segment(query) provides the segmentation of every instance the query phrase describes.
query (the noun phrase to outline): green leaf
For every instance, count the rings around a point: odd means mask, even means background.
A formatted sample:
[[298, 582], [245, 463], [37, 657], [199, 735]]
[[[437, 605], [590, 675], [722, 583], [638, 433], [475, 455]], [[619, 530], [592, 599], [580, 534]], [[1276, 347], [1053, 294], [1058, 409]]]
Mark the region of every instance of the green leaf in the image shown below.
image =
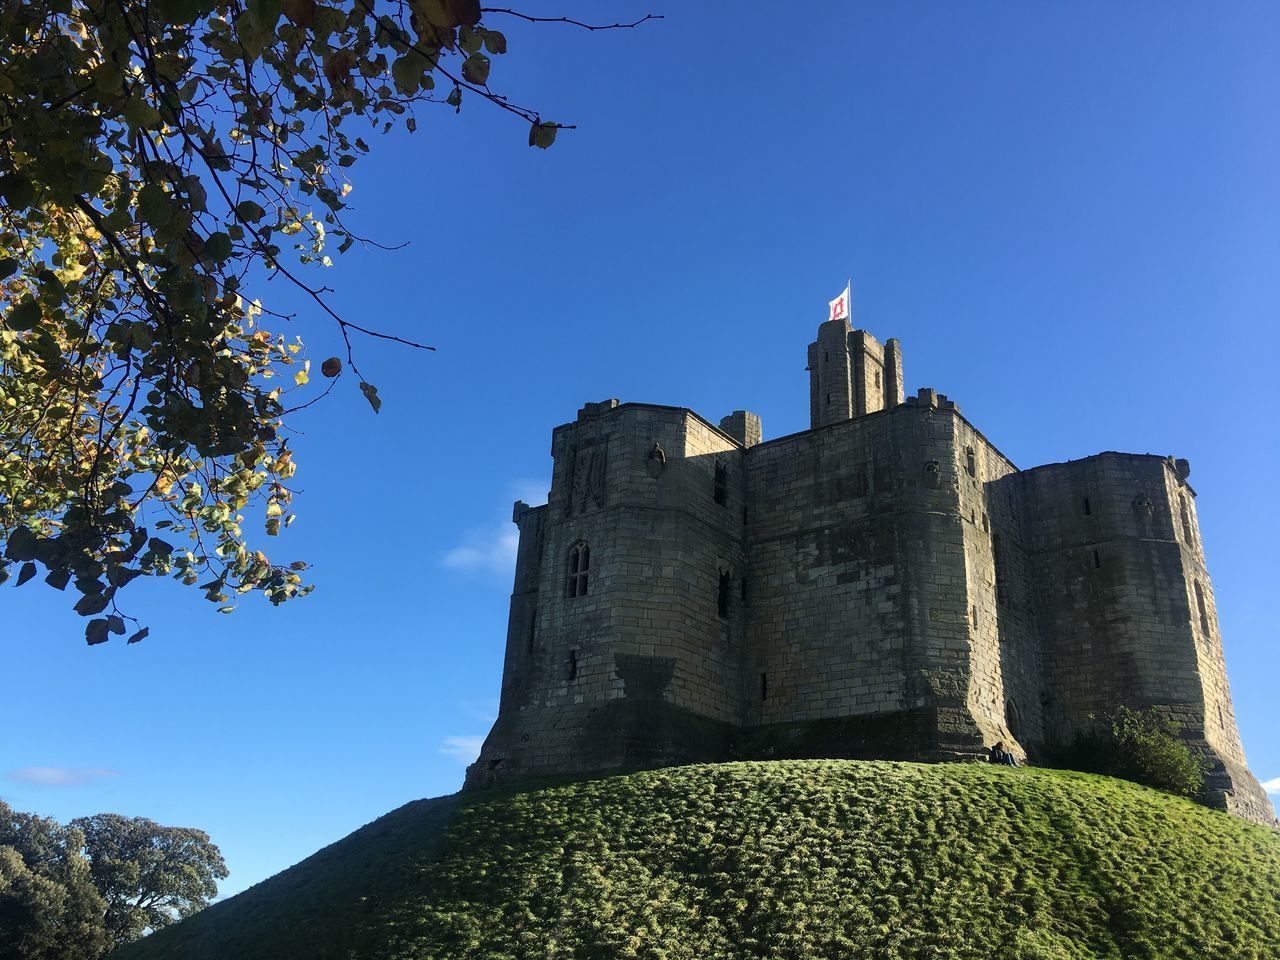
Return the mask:
[[149, 628], [142, 628], [129, 637], [127, 641], [130, 644], [139, 642], [149, 636]]
[[30, 180], [17, 174], [6, 174], [0, 178], [0, 195], [8, 201], [9, 205], [20, 210], [31, 205], [35, 200], [34, 186]]
[[6, 320], [6, 324], [11, 330], [20, 331], [32, 329], [41, 321], [41, 308], [34, 298], [28, 297], [12, 309]]
[[507, 42], [504, 34], [498, 31], [490, 30], [486, 30], [484, 36], [484, 45], [486, 50], [490, 53], [496, 55], [506, 54], [507, 50]]
[[481, 53], [477, 52], [468, 57], [462, 64], [462, 75], [465, 80], [476, 85], [486, 85], [489, 76], [491, 63], [488, 57]]
[[254, 222], [261, 219], [265, 215], [265, 211], [260, 205], [253, 201], [246, 200], [240, 203], [236, 207], [236, 213], [239, 218], [245, 221]]
[[361, 381], [360, 388], [365, 397], [373, 409], [375, 414], [379, 412], [382, 402], [378, 395], [377, 388], [371, 384]]
[[108, 620], [104, 618], [91, 620], [86, 626], [85, 633], [86, 640], [89, 645], [94, 645], [104, 642], [109, 639]]
[[463, 51], [469, 55], [475, 53], [480, 50], [483, 44], [483, 37], [480, 31], [474, 30], [470, 27], [464, 25], [459, 32], [459, 45]]
[[123, 112], [124, 118], [131, 128], [149, 129], [159, 126], [161, 122], [161, 114], [139, 95], [135, 95], [128, 101]]
[[207, 12], [208, 4], [202, 0], [154, 0], [153, 9], [157, 9], [165, 21], [172, 25], [183, 25], [190, 24]]
[[150, 349], [154, 341], [152, 329], [148, 324], [142, 321], [135, 321], [129, 325], [130, 336], [135, 347], [144, 352]]
[[70, 580], [71, 572], [68, 568], [60, 568], [52, 571], [45, 577], [45, 582], [59, 590], [64, 590]]
[[228, 259], [232, 254], [233, 250], [231, 237], [227, 233], [219, 231], [210, 234], [205, 241], [204, 254], [210, 259], [216, 262], [222, 262]]
[[137, 213], [146, 222], [154, 226], [161, 226], [169, 222], [172, 215], [172, 211], [169, 205], [167, 195], [161, 185], [157, 183], [149, 183], [140, 190], [137, 196]]
[[273, 32], [282, 12], [282, 0], [251, 0], [248, 4], [248, 12], [258, 30], [268, 33]]
[[36, 563], [29, 561], [24, 563], [15, 582], [15, 586], [21, 586], [34, 577], [37, 571]]
[[460, 87], [455, 86], [446, 98], [446, 102], [450, 105], [459, 108], [462, 100], [462, 91]]
[[123, 635], [125, 631], [124, 619], [118, 615], [111, 615], [107, 617], [107, 627], [110, 632], [119, 635]]
[[529, 146], [536, 146], [542, 149], [548, 149], [554, 142], [558, 127], [554, 124], [546, 124], [539, 122], [534, 122], [531, 127], [528, 142]]
[[426, 60], [413, 49], [401, 56], [395, 59], [391, 67], [392, 78], [398, 91], [407, 95], [414, 93], [419, 88], [426, 64]]
[[74, 607], [75, 612], [82, 616], [90, 616], [100, 612], [106, 608], [110, 602], [110, 598], [106, 593], [102, 594], [84, 596]]
[[6, 556], [13, 560], [20, 561], [31, 560], [36, 557], [37, 549], [37, 538], [31, 530], [24, 526], [17, 526], [10, 535], [6, 548]]

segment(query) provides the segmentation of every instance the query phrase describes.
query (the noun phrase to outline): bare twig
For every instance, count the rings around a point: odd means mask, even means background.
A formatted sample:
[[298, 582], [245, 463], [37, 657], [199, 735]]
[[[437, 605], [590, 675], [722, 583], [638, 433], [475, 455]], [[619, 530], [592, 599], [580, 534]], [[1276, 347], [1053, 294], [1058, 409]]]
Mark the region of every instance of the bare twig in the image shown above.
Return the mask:
[[594, 25], [566, 17], [537, 17], [507, 8], [481, 8], [481, 13], [503, 13], [532, 23], [561, 23], [574, 26], [591, 31], [635, 28], [648, 21], [665, 19], [663, 15], [648, 14], [634, 22], [603, 25]]

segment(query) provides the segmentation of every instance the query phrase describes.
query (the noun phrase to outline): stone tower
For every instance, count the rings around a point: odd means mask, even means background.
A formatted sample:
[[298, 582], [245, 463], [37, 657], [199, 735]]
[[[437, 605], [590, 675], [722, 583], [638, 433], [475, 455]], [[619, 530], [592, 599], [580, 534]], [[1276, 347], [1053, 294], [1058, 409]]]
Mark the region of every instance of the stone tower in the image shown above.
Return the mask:
[[809, 350], [811, 429], [763, 442], [759, 416], [739, 409], [714, 424], [686, 408], [609, 401], [588, 404], [552, 434], [553, 471], [547, 505], [514, 505], [520, 538], [498, 718], [466, 780], [468, 787], [523, 776], [753, 757], [848, 757], [934, 760], [979, 758], [998, 739], [1022, 756], [1068, 740], [1117, 705], [1163, 710], [1211, 764], [1211, 801], [1259, 823], [1274, 820], [1269, 800], [1245, 764], [1231, 703], [1211, 586], [1205, 566], [1186, 461], [1114, 452], [1020, 471], [962, 416], [956, 404], [927, 387], [904, 399], [901, 347], [839, 321], [823, 322]]

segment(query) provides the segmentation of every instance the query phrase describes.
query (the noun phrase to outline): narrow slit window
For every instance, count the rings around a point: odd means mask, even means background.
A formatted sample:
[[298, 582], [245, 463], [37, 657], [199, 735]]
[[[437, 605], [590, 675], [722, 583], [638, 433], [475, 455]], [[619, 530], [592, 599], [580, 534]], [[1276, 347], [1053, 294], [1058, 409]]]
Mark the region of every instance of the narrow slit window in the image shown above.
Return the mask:
[[745, 576], [740, 578], [740, 599], [744, 604], [747, 600], [747, 581]]
[[966, 448], [966, 471], [970, 477], [976, 477], [976, 454], [972, 447]]
[[1006, 603], [1006, 588], [1002, 558], [1001, 539], [998, 533], [992, 536], [992, 554], [995, 583], [995, 592], [997, 603], [1002, 604]]
[[1093, 562], [1094, 568], [1101, 568], [1102, 565], [1100, 553], [1096, 548], [1092, 552]]
[[1083, 509], [1084, 515], [1089, 516], [1091, 515], [1091, 506], [1089, 498], [1085, 497], [1083, 500]]
[[1185, 542], [1190, 546], [1193, 545], [1193, 537], [1189, 511], [1185, 494], [1180, 494], [1180, 507], [1181, 523]]
[[977, 629], [978, 625], [978, 610], [976, 605], [971, 605], [971, 621], [973, 629]]
[[727, 499], [727, 480], [728, 470], [727, 465], [722, 462], [716, 462], [714, 469], [713, 490], [714, 502], [722, 505], [726, 503]]
[[590, 549], [585, 542], [579, 542], [570, 549], [566, 594], [569, 598], [573, 598], [586, 595], [588, 591], [589, 579]]
[[718, 616], [721, 618], [727, 618], [729, 613], [731, 586], [731, 574], [727, 571], [720, 571], [719, 578], [717, 604]]
[[537, 607], [535, 606], [532, 611], [529, 620], [526, 642], [526, 653], [533, 654], [535, 647], [535, 639], [537, 619]]
[[1194, 582], [1194, 588], [1198, 611], [1199, 619], [1202, 631], [1207, 636], [1210, 632], [1210, 624], [1204, 594], [1200, 583], [1198, 580]]
[[745, 526], [748, 522], [748, 509], [745, 505], [742, 509], [742, 524]]
[[768, 690], [767, 673], [762, 672], [760, 675], [760, 698], [762, 702], [767, 700]]
[[578, 674], [578, 651], [574, 649], [569, 650], [568, 667], [568, 680], [572, 681], [576, 679]]
[[882, 383], [881, 374], [878, 370], [875, 373], [875, 386], [878, 390], [882, 387]]

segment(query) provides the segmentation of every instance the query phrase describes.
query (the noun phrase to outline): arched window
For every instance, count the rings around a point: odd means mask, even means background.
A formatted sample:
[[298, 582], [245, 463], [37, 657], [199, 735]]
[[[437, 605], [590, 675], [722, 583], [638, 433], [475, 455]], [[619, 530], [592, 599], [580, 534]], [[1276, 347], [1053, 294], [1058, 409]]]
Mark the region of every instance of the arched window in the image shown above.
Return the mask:
[[566, 593], [569, 598], [584, 596], [588, 592], [590, 555], [589, 546], [584, 542], [579, 541], [570, 550]]
[[966, 449], [966, 470], [969, 476], [976, 477], [976, 457], [975, 452], [971, 446]]
[[1012, 736], [1016, 739], [1020, 738], [1021, 720], [1019, 711], [1014, 701], [1011, 699], [1006, 702], [1006, 726]]

